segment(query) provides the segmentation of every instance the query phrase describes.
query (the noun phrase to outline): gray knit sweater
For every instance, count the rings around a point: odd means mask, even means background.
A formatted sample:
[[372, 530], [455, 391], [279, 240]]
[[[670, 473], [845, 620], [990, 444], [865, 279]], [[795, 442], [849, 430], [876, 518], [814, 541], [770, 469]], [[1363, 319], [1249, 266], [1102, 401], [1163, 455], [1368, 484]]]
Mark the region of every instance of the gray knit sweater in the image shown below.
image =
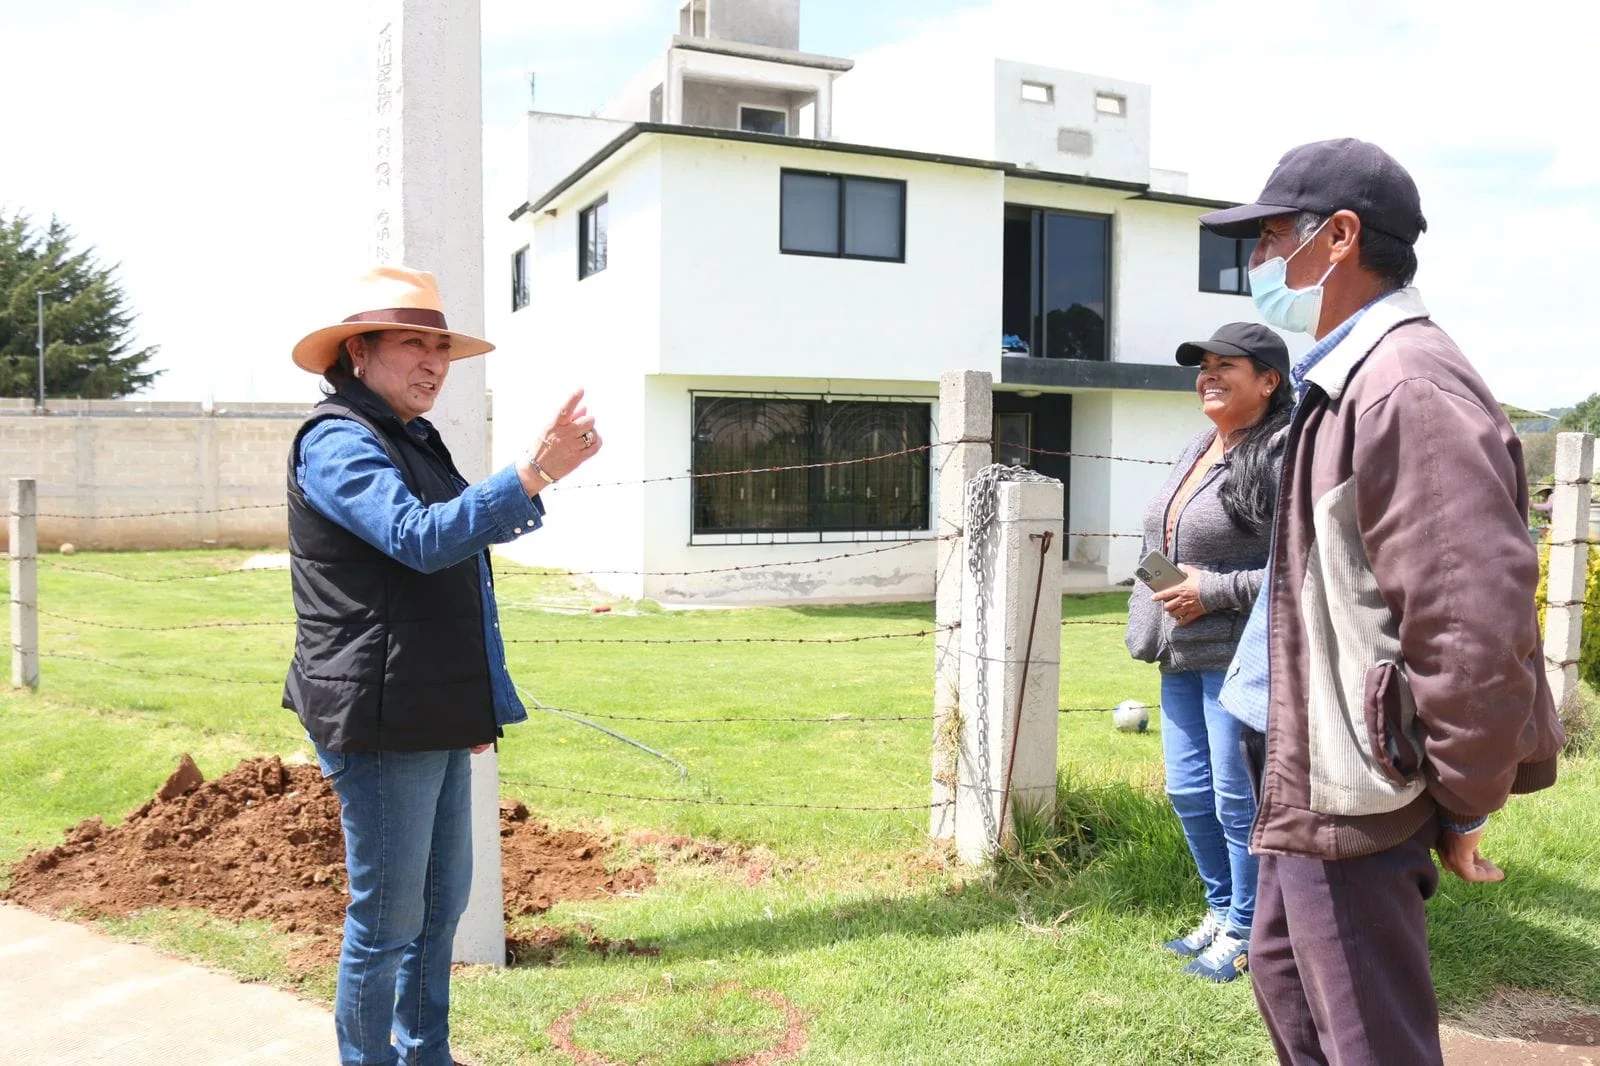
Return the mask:
[[[1162, 672], [1221, 671], [1229, 666], [1264, 577], [1269, 551], [1270, 525], [1254, 537], [1241, 531], [1230, 521], [1219, 497], [1223, 480], [1231, 471], [1226, 455], [1206, 476], [1179, 513], [1170, 559], [1202, 570], [1199, 593], [1207, 613], [1188, 625], [1178, 625], [1152, 598], [1152, 589], [1136, 580], [1130, 599], [1126, 644], [1133, 658], [1160, 663]], [[1141, 555], [1162, 548], [1168, 507], [1195, 463], [1216, 437], [1210, 428], [1193, 438], [1179, 455], [1169, 479], [1151, 501], [1145, 515]], [[1272, 476], [1275, 488], [1287, 438], [1286, 426], [1271, 438]]]

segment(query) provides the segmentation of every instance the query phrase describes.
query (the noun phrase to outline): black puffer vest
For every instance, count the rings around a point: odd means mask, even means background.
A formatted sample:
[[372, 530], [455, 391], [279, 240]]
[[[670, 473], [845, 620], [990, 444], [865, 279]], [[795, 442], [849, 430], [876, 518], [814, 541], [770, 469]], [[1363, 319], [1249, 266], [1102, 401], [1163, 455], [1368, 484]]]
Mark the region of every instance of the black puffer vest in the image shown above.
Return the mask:
[[499, 733], [493, 709], [477, 558], [470, 558], [439, 572], [426, 574], [405, 566], [321, 514], [308, 503], [295, 475], [302, 440], [311, 427], [329, 418], [346, 418], [368, 428], [383, 446], [409, 488], [427, 506], [457, 498], [465, 484], [436, 431], [429, 426], [426, 441], [414, 437], [381, 399], [360, 383], [351, 383], [321, 402], [299, 431], [290, 452], [287, 493], [293, 598], [297, 616], [297, 641], [283, 697], [283, 706], [295, 710], [315, 744], [332, 751], [416, 751], [461, 748], [493, 741]]

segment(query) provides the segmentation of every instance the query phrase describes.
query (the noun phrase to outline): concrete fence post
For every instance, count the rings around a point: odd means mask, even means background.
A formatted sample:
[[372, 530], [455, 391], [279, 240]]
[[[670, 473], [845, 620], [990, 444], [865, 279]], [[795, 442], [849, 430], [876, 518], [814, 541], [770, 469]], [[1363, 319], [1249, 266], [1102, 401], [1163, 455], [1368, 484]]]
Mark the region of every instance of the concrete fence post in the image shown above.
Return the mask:
[[1060, 674], [1063, 507], [1063, 484], [1023, 468], [989, 466], [967, 486], [967, 579], [963, 589], [960, 637], [960, 721], [955, 818], [955, 845], [962, 862], [980, 863], [1008, 841], [1018, 814], [1049, 814], [1055, 805]]
[[[481, 28], [481, 0], [368, 0], [372, 88], [372, 253], [376, 261], [435, 272], [451, 326], [482, 337], [484, 325]], [[455, 962], [505, 966], [505, 945], [497, 751], [492, 749], [472, 758], [472, 887], [452, 948]], [[489, 474], [488, 459], [485, 359], [456, 362], [431, 419], [449, 445], [465, 478], [475, 482]]]
[[[1581, 645], [1590, 533], [1591, 478], [1593, 473], [1595, 437], [1584, 433], [1560, 433], [1557, 438], [1554, 485], [1551, 501], [1550, 545], [1545, 614], [1545, 648], [1547, 676], [1557, 708], [1563, 708], [1576, 692], [1579, 678], [1578, 663]], [[1587, 590], [1587, 596], [1600, 597], [1600, 589]]]
[[12, 685], [37, 690], [40, 679], [37, 602], [37, 482], [31, 478], [13, 478], [10, 490], [9, 549], [10, 559], [12, 667]]
[[938, 514], [936, 524], [935, 598], [936, 618], [930, 834], [934, 839], [948, 839], [955, 834], [955, 785], [960, 726], [960, 696], [961, 682], [958, 626], [961, 620], [965, 559], [962, 536], [966, 485], [991, 461], [992, 411], [992, 375], [986, 372], [952, 371], [941, 375], [937, 443], [932, 454], [938, 490]]

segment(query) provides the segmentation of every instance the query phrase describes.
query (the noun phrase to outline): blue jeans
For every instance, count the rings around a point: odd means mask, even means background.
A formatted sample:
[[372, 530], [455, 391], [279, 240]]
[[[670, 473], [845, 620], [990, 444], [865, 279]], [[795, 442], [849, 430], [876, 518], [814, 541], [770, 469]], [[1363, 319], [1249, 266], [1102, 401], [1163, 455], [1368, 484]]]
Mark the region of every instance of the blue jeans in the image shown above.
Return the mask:
[[1223, 671], [1162, 674], [1161, 704], [1162, 736], [1168, 796], [1179, 818], [1204, 887], [1208, 907], [1235, 931], [1247, 937], [1254, 918], [1259, 860], [1249, 853], [1248, 840], [1257, 808], [1241, 748], [1242, 723], [1222, 708], [1217, 699], [1225, 676]]
[[318, 763], [340, 798], [350, 892], [337, 982], [335, 1026], [342, 1066], [453, 1066], [448, 1044], [449, 987], [453, 938], [471, 886], [470, 756], [466, 749], [424, 752], [331, 752], [317, 748]]

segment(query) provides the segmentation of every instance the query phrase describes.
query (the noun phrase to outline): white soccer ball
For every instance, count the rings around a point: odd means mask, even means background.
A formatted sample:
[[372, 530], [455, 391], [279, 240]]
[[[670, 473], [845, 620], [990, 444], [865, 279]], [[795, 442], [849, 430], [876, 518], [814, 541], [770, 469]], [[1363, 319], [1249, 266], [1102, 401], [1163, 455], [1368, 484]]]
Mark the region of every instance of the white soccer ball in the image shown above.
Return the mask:
[[1116, 729], [1123, 732], [1135, 732], [1142, 733], [1147, 730], [1150, 719], [1149, 707], [1145, 703], [1134, 700], [1125, 700], [1117, 705], [1112, 714], [1113, 723]]
[[71, 542], [61, 544], [59, 548], [60, 553], [64, 555], [71, 555], [75, 554], [76, 548]]

